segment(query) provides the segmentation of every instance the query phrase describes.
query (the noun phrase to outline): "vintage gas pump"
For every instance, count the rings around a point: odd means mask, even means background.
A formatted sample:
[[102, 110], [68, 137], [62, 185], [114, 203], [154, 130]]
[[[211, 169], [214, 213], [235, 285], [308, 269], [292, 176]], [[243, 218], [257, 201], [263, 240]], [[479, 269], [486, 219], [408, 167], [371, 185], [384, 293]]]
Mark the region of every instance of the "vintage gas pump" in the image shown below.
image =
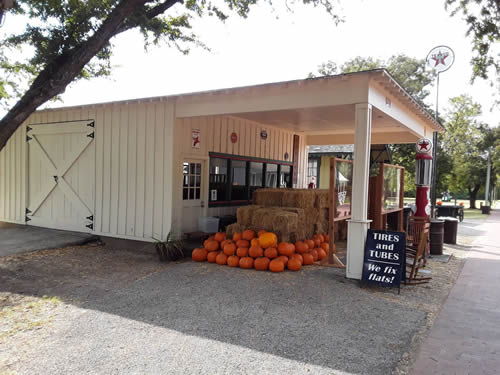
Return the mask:
[[416, 156], [416, 209], [415, 216], [428, 218], [431, 214], [430, 195], [430, 190], [432, 170], [432, 142], [426, 138], [422, 138], [417, 141], [416, 146], [417, 155]]

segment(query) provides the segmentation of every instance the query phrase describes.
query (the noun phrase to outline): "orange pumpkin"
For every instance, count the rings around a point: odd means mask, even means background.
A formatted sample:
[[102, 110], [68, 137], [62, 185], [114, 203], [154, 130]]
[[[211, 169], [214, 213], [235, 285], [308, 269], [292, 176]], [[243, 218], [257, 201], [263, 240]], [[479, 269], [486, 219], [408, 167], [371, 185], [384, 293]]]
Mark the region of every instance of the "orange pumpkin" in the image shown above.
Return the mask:
[[205, 240], [203, 244], [206, 249], [206, 244], [209, 242], [214, 240], [214, 236], [209, 236], [211, 237], [207, 237], [209, 238]]
[[214, 237], [215, 240], [219, 242], [221, 242], [225, 240], [226, 238], [226, 234], [221, 232], [217, 232]]
[[306, 253], [304, 254], [303, 255], [303, 265], [312, 265], [314, 261], [313, 256], [311, 253]]
[[226, 244], [223, 249], [224, 254], [228, 256], [231, 256], [235, 254], [236, 250], [236, 245], [232, 242], [227, 244]]
[[250, 242], [250, 246], [260, 246], [260, 244], [258, 238], [253, 238]]
[[327, 255], [325, 251], [321, 248], [318, 251], [318, 259], [321, 260], [327, 257]]
[[220, 248], [223, 249], [224, 249], [224, 247], [228, 244], [233, 243], [233, 241], [229, 239], [227, 239], [223, 241], [220, 244]]
[[243, 239], [248, 241], [252, 240], [255, 236], [255, 232], [252, 230], [248, 230], [250, 229], [243, 231], [242, 236]]
[[220, 265], [226, 265], [227, 263], [227, 259], [228, 259], [227, 255], [226, 255], [222, 252], [218, 254], [216, 258], [216, 263]]
[[263, 271], [268, 270], [270, 262], [270, 259], [266, 257], [260, 257], [256, 259], [255, 258], [254, 265], [255, 269]]
[[295, 251], [298, 253], [303, 254], [308, 252], [309, 251], [309, 247], [308, 246], [305, 242], [301, 241], [298, 241], [295, 245]]
[[320, 246], [328, 255], [329, 249], [329, 243], [324, 242], [324, 244], [323, 242]]
[[283, 266], [287, 266], [288, 260], [289, 262], [289, 257], [282, 255], [277, 258], [275, 258], [275, 260], [279, 260], [285, 265]]
[[318, 259], [318, 249], [314, 248], [315, 249], [311, 250], [310, 254], [313, 256], [313, 260], [315, 263]]
[[315, 244], [313, 240], [307, 240], [303, 241], [305, 242], [309, 249], [310, 250], [312, 250], [315, 246]]
[[267, 258], [273, 259], [277, 257], [278, 255], [278, 251], [275, 247], [271, 247], [264, 250], [264, 256], [269, 257]]
[[220, 251], [214, 251], [212, 252], [208, 252], [207, 259], [208, 262], [210, 263], [214, 263], [216, 262], [216, 258]]
[[258, 238], [259, 237], [263, 234], [267, 232], [266, 230], [259, 230], [257, 234]]
[[324, 239], [323, 234], [318, 234], [315, 236], [317, 237], [315, 238], [320, 240], [320, 243], [325, 242]]
[[293, 258], [292, 256], [292, 259], [290, 259], [287, 265], [287, 268], [292, 271], [298, 271], [301, 269], [302, 265], [298, 258]]
[[313, 238], [314, 243], [314, 247], [316, 248], [319, 247], [322, 242], [319, 237], [314, 237], [316, 238]]
[[249, 241], [245, 240], [238, 240], [236, 243], [236, 244], [238, 248], [241, 247], [249, 248], [250, 246], [250, 245]]
[[205, 249], [208, 251], [215, 251], [219, 249], [219, 242], [215, 241], [216, 240], [211, 240], [205, 244]]
[[265, 249], [271, 247], [276, 247], [278, 242], [278, 238], [277, 238], [276, 234], [275, 234], [271, 232], [266, 232], [259, 236], [259, 242], [261, 247]]
[[323, 234], [323, 242], [328, 243], [329, 243], [329, 235], [327, 234]]
[[241, 259], [240, 257], [239, 264], [240, 268], [246, 269], [250, 269], [253, 268], [254, 261], [253, 258], [249, 257], [242, 257]]
[[301, 254], [295, 253], [297, 254], [293, 254], [290, 259], [291, 261], [291, 259], [295, 259], [299, 260], [301, 265], [303, 264], [303, 256]]
[[237, 256], [232, 255], [227, 258], [227, 265], [231, 267], [239, 267], [239, 262], [240, 258]]
[[193, 250], [192, 254], [192, 258], [194, 261], [201, 262], [206, 261], [208, 253], [206, 249], [202, 248], [197, 248]]
[[248, 248], [246, 247], [239, 247], [238, 249], [237, 247], [236, 255], [239, 257], [244, 257], [248, 256]]
[[281, 242], [278, 246], [278, 251], [280, 255], [289, 256], [290, 256], [295, 252], [296, 248], [292, 243], [285, 242]]
[[283, 272], [285, 267], [285, 264], [279, 259], [281, 258], [275, 258], [277, 259], [273, 259], [269, 264], [269, 270], [273, 272]]
[[262, 257], [263, 255], [263, 249], [259, 246], [251, 246], [249, 250], [249, 256], [255, 258]]
[[235, 242], [236, 242], [242, 239], [242, 233], [238, 232], [237, 232], [233, 234], [233, 236], [232, 240]]

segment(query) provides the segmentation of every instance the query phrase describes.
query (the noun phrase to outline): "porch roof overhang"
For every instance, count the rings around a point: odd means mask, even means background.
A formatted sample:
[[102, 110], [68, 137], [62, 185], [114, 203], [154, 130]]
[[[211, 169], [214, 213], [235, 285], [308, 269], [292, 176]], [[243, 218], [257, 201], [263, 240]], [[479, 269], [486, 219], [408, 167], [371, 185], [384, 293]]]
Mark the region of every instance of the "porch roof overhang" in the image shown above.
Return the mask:
[[440, 125], [384, 68], [369, 71], [352, 73], [309, 79], [268, 84], [182, 95], [176, 97], [176, 117], [190, 117], [212, 115], [227, 115], [250, 120], [266, 125], [286, 129], [306, 136], [307, 144], [313, 145], [334, 144], [354, 144], [355, 104], [368, 103], [372, 105], [372, 143], [412, 143], [424, 136], [430, 137], [434, 131], [443, 131]]

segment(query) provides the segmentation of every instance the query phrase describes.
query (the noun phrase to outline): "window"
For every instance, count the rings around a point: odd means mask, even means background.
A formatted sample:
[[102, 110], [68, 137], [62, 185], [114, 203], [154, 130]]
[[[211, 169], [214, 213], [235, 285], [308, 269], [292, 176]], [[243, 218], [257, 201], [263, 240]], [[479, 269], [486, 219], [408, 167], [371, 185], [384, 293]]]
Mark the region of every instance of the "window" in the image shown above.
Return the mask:
[[264, 186], [271, 188], [275, 188], [277, 185], [278, 164], [267, 164], [266, 167], [266, 185]]
[[263, 163], [255, 162], [250, 162], [250, 172], [249, 176], [250, 182], [249, 180], [250, 192], [250, 198], [252, 198], [252, 195], [255, 190], [263, 187]]
[[231, 170], [232, 174], [231, 191], [231, 200], [248, 200], [247, 189], [246, 176], [246, 172], [247, 162], [239, 160], [231, 160]]
[[280, 172], [279, 187], [281, 188], [285, 188], [292, 187], [292, 178], [291, 167], [288, 165], [281, 165]]
[[183, 200], [199, 200], [201, 197], [201, 163], [193, 163], [183, 162]]
[[211, 158], [210, 161], [209, 189], [209, 202], [218, 202], [227, 200], [227, 184], [228, 180], [227, 176], [228, 168], [228, 160], [220, 158]]

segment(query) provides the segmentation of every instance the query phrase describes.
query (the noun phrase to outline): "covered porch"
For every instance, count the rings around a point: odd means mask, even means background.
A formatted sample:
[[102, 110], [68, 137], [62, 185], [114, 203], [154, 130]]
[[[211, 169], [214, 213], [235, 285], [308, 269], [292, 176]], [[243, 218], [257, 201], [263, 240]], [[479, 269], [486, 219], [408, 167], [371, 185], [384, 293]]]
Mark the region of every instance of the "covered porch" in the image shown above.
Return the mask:
[[301, 156], [295, 174], [293, 187], [302, 188], [307, 187], [307, 145], [327, 145], [354, 144], [353, 181], [351, 219], [348, 223], [347, 262], [347, 278], [361, 279], [365, 237], [370, 224], [368, 216], [369, 157], [371, 144], [414, 143], [421, 137], [429, 137], [441, 128], [431, 115], [396, 82], [385, 69], [370, 71], [318, 78], [191, 94], [177, 97], [176, 104], [176, 118], [182, 119], [203, 116], [224, 116], [253, 122], [276, 129], [283, 129], [299, 136], [300, 141], [295, 151]]

